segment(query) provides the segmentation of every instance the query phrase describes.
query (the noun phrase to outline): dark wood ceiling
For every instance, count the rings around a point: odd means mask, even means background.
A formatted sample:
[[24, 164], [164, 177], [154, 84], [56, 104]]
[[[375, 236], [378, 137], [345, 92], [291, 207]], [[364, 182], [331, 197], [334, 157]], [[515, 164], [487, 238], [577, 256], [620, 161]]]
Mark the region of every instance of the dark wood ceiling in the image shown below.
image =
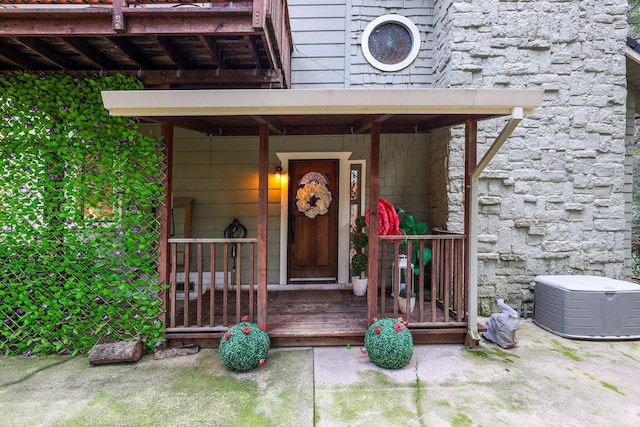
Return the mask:
[[0, 0], [0, 72], [22, 71], [44, 73], [63, 73], [81, 75], [103, 74], [119, 72], [136, 75], [147, 88], [236, 88], [288, 88], [290, 84], [290, 55], [292, 48], [286, 0], [256, 0], [252, 2], [161, 0]]
[[500, 115], [487, 113], [488, 114], [403, 114], [399, 115], [325, 114], [303, 115], [253, 116], [202, 116], [140, 117], [146, 121], [170, 122], [177, 126], [211, 135], [228, 136], [260, 135], [260, 123], [268, 123], [270, 135], [327, 135], [366, 134], [370, 133], [372, 124], [376, 122], [380, 124], [380, 131], [384, 134], [404, 134], [427, 133], [435, 129], [464, 123], [468, 120], [478, 121], [496, 117]]

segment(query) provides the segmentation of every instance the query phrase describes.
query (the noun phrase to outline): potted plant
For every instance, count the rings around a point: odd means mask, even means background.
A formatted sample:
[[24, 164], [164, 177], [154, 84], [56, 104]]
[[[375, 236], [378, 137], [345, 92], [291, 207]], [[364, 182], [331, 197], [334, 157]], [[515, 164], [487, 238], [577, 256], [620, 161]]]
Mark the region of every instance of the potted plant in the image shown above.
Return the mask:
[[[430, 262], [432, 258], [432, 252], [431, 248], [426, 247], [420, 252], [420, 246], [418, 241], [414, 241], [412, 247], [412, 251], [410, 258], [414, 276], [418, 276], [420, 273], [420, 262], [421, 258], [424, 266], [425, 278], [425, 282], [427, 285], [424, 292], [426, 297], [430, 298], [431, 289], [430, 288]], [[427, 234], [428, 226], [425, 222], [416, 222], [412, 214], [408, 214], [403, 208], [396, 208], [396, 211], [399, 218], [402, 217], [400, 221], [399, 227], [403, 235], [420, 235]], [[403, 245], [407, 245], [408, 239], [405, 238]]]
[[352, 257], [351, 262], [352, 269], [355, 275], [352, 279], [352, 285], [353, 291], [356, 296], [365, 296], [368, 285], [368, 280], [366, 276], [368, 268], [368, 257], [364, 249], [368, 246], [368, 236], [363, 232], [366, 225], [365, 216], [358, 216], [355, 221], [356, 231], [352, 238], [352, 243], [355, 249], [355, 252]]
[[[407, 292], [406, 287], [400, 290], [398, 297], [399, 308], [402, 313], [407, 313]], [[416, 294], [413, 290], [410, 293], [409, 309], [409, 313], [413, 312], [415, 305], [415, 300]]]
[[401, 318], [384, 318], [379, 320], [374, 318], [372, 324], [368, 329], [365, 335], [364, 342], [365, 346], [361, 351], [367, 354], [371, 362], [380, 367], [390, 369], [399, 369], [404, 367], [409, 364], [413, 354], [413, 343], [411, 331], [408, 328], [408, 323]]
[[232, 371], [243, 372], [264, 365], [270, 346], [270, 338], [266, 331], [266, 326], [263, 324], [258, 325], [247, 321], [249, 316], [243, 316], [242, 322], [230, 327], [221, 340], [219, 346], [219, 353], [221, 361], [226, 368]]
[[[413, 215], [408, 214], [403, 208], [395, 208], [399, 217], [402, 216], [403, 218], [400, 222], [399, 226], [405, 236], [412, 235], [422, 235], [427, 233], [428, 225], [423, 222], [416, 222]], [[414, 274], [419, 275], [419, 263], [421, 257], [425, 266], [432, 258], [432, 252], [430, 248], [425, 248], [420, 255], [420, 250], [419, 245], [416, 241], [412, 248], [411, 263], [414, 267]], [[407, 244], [407, 240], [405, 237], [403, 244]]]

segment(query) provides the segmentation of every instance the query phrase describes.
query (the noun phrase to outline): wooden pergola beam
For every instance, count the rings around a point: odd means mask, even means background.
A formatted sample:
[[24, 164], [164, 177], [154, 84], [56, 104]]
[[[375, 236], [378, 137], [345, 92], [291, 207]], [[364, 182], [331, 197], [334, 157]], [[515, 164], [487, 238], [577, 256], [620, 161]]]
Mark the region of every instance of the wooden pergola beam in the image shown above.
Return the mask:
[[156, 40], [163, 50], [172, 61], [177, 65], [179, 69], [188, 69], [192, 68], [190, 63], [183, 51], [176, 47], [172, 42], [172, 38], [165, 36], [155, 36]]
[[61, 39], [82, 56], [86, 60], [96, 65], [97, 68], [104, 69], [115, 69], [119, 68], [114, 62], [105, 55], [98, 51], [85, 40], [81, 38], [69, 37], [65, 37]]
[[218, 10], [207, 8], [174, 8], [169, 11], [165, 8], [126, 8], [122, 10], [122, 16], [126, 23], [124, 31], [114, 29], [114, 11], [110, 8], [90, 8], [68, 9], [43, 8], [41, 9], [3, 9], [0, 27], [0, 35], [13, 37], [20, 36], [28, 37], [45, 36], [49, 37], [62, 36], [105, 36], [161, 34], [166, 35], [182, 35], [192, 33], [203, 35], [242, 35], [260, 34], [260, 29], [254, 28], [245, 16], [240, 19], [238, 14], [222, 15]]

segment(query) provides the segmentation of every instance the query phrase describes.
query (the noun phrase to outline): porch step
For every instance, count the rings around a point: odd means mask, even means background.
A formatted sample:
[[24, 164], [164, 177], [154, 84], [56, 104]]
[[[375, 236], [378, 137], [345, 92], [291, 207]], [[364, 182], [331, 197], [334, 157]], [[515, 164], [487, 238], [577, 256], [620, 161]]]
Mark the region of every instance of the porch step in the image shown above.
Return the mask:
[[[290, 346], [313, 346], [362, 345], [369, 323], [367, 316], [367, 297], [356, 297], [350, 290], [341, 289], [337, 290], [311, 289], [305, 286], [302, 290], [269, 292], [267, 306], [267, 328], [273, 347]], [[445, 321], [443, 311], [438, 308], [436, 321], [431, 321], [431, 304], [425, 304], [424, 323], [418, 323], [417, 310], [410, 316], [409, 323], [415, 323], [412, 329], [415, 344], [438, 343], [464, 343], [466, 332], [465, 322]], [[173, 342], [192, 343], [204, 346], [216, 347], [224, 333], [224, 328], [199, 328], [190, 326], [170, 328], [165, 335], [171, 347]], [[235, 318], [234, 292], [229, 295], [229, 319], [226, 323], [233, 322]], [[392, 298], [387, 298], [384, 316], [393, 316]], [[208, 304], [203, 307], [203, 325], [208, 322]], [[178, 312], [176, 326], [184, 324], [182, 314]], [[225, 324], [217, 318], [215, 324]], [[193, 303], [190, 311], [196, 310]], [[191, 325], [196, 323], [190, 318]]]
[[[359, 346], [364, 344], [366, 328], [358, 332], [347, 332], [340, 334], [320, 334], [281, 332], [269, 333], [272, 347], [319, 346], [340, 346], [344, 345]], [[463, 344], [466, 333], [466, 328], [458, 327], [454, 328], [412, 329], [414, 344]], [[197, 344], [203, 347], [217, 348], [223, 333], [219, 332], [181, 332], [179, 333], [167, 333], [168, 346], [171, 347], [178, 342], [185, 344]]]

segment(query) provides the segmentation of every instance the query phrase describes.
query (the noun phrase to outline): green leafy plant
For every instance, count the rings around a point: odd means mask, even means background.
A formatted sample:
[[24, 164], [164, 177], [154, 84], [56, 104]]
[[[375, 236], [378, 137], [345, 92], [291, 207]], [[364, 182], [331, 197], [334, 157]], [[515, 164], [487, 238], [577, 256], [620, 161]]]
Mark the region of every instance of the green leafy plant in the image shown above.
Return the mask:
[[[399, 297], [403, 298], [407, 298], [407, 293], [406, 288], [402, 288], [399, 292]], [[416, 297], [416, 293], [413, 291], [410, 292], [412, 298]]]
[[364, 229], [366, 226], [366, 221], [364, 216], [358, 216], [355, 221], [356, 231], [352, 238], [352, 243], [356, 251], [356, 252], [352, 257], [351, 262], [352, 268], [355, 274], [359, 274], [361, 278], [365, 278], [368, 267], [368, 256], [364, 250], [364, 249], [368, 244], [368, 236], [364, 233]]
[[410, 361], [413, 355], [413, 342], [411, 332], [407, 327], [408, 323], [401, 318], [384, 318], [375, 320], [365, 333], [363, 353], [367, 354], [371, 362], [380, 367], [390, 369], [399, 369], [405, 367]]
[[[423, 222], [416, 222], [412, 214], [408, 214], [403, 208], [395, 208], [399, 218], [401, 218], [399, 226], [405, 236], [414, 235], [423, 235], [427, 233], [428, 229], [428, 225]], [[414, 274], [418, 275], [420, 271], [419, 263], [421, 258], [423, 265], [426, 265], [432, 258], [432, 249], [426, 247], [421, 251], [417, 242], [414, 242], [412, 248], [411, 263], [414, 267]], [[408, 240], [405, 237], [403, 244], [407, 244]]]
[[270, 338], [266, 331], [266, 326], [263, 324], [258, 325], [247, 321], [248, 317], [244, 316], [242, 322], [233, 326], [225, 333], [220, 342], [219, 349], [220, 358], [224, 366], [229, 370], [241, 372], [250, 370], [264, 364], [270, 347]]
[[63, 75], [38, 75], [18, 73], [0, 77], [0, 352], [8, 355], [25, 354], [73, 354], [86, 352], [101, 338], [142, 340], [149, 351], [161, 344], [164, 330], [158, 316], [162, 312], [157, 281], [157, 248], [159, 225], [155, 210], [163, 196], [162, 176], [164, 165], [161, 140], [141, 135], [134, 120], [122, 117], [111, 117], [102, 105], [101, 90], [140, 89], [142, 85], [135, 78], [118, 75], [96, 78], [79, 78]]

